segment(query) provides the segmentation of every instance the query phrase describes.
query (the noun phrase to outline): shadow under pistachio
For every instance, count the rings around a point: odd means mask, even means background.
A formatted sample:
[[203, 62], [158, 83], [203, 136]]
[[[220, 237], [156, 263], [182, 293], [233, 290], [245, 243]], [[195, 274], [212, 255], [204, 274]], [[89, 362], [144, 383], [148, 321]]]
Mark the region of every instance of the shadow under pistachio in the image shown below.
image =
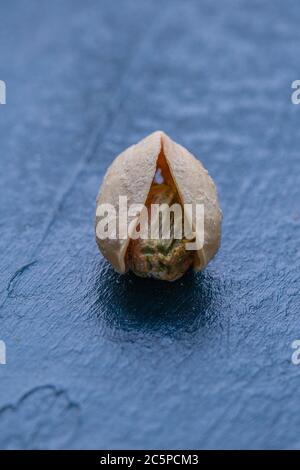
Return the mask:
[[213, 321], [213, 308], [210, 308], [212, 300], [216, 297], [219, 290], [216, 285], [216, 281], [207, 270], [203, 273], [194, 273], [191, 269], [181, 279], [171, 282], [140, 278], [132, 273], [122, 275], [118, 274], [104, 261], [99, 267], [100, 271], [96, 277], [96, 284], [93, 289], [96, 296], [93, 306], [93, 316], [96, 312], [98, 320], [105, 323], [100, 329], [120, 330], [124, 332], [155, 333], [160, 335], [175, 336], [179, 333], [187, 332], [193, 332]]

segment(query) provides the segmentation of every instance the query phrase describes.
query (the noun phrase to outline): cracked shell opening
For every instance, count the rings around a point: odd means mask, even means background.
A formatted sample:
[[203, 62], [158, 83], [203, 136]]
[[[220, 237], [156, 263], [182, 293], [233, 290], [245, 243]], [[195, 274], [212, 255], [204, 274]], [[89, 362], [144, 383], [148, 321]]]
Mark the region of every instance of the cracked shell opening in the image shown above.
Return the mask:
[[[145, 205], [147, 209], [147, 215], [146, 219], [137, 223], [136, 231], [140, 233], [147, 233], [147, 236], [141, 236], [136, 239], [131, 239], [126, 253], [126, 267], [131, 270], [137, 275], [141, 277], [146, 277], [169, 281], [173, 281], [181, 277], [193, 264], [194, 252], [186, 249], [186, 243], [191, 240], [184, 239], [184, 230], [183, 205], [177, 188], [170, 171], [169, 167], [162, 148], [157, 160], [156, 172], [149, 191]], [[159, 212], [154, 213], [154, 205], [159, 205]], [[164, 231], [167, 222], [169, 224], [166, 237]], [[153, 239], [153, 228], [157, 236]]]

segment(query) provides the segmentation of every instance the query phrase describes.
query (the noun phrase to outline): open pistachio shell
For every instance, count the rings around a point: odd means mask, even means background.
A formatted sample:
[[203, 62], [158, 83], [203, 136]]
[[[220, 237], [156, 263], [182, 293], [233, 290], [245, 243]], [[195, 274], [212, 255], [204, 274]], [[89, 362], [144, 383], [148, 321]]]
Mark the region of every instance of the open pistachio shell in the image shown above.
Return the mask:
[[[97, 198], [97, 206], [104, 203], [114, 205], [118, 215], [119, 207], [119, 196], [127, 196], [128, 206], [135, 204], [145, 204], [158, 167], [166, 183], [175, 186], [182, 204], [204, 204], [204, 246], [194, 254], [193, 268], [197, 271], [202, 270], [217, 252], [220, 244], [222, 215], [219, 205], [215, 185], [203, 165], [186, 149], [172, 140], [163, 131], [156, 131], [136, 144], [128, 148], [117, 157], [108, 169]], [[126, 239], [99, 239], [96, 234], [97, 243], [101, 252], [118, 272], [123, 273], [127, 271], [126, 260], [126, 253], [130, 240], [130, 236]], [[194, 221], [190, 220], [190, 225], [195, 229]], [[100, 218], [96, 214], [96, 226]]]

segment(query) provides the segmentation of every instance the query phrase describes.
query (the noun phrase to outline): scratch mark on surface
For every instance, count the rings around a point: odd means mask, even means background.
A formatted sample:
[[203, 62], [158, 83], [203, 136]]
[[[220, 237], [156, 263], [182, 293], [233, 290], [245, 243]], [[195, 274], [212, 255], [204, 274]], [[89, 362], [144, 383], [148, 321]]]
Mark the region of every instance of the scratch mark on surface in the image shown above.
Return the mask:
[[10, 277], [6, 290], [7, 294], [0, 306], [0, 310], [1, 309], [5, 306], [7, 299], [12, 296], [11, 295], [14, 289], [22, 275], [31, 267], [37, 264], [37, 260], [34, 260], [34, 261], [27, 263], [20, 268]]
[[34, 387], [22, 395], [20, 399], [15, 403], [10, 403], [0, 408], [0, 432], [5, 438], [3, 444], [4, 449], [54, 448], [59, 448], [63, 446], [73, 438], [76, 430], [80, 423], [81, 408], [79, 404], [71, 400], [67, 392], [52, 385], [43, 385]]
[[8, 295], [12, 292], [15, 284], [25, 271], [27, 271], [29, 268], [37, 263], [37, 261], [36, 260], [26, 264], [17, 270], [10, 279], [7, 287]]

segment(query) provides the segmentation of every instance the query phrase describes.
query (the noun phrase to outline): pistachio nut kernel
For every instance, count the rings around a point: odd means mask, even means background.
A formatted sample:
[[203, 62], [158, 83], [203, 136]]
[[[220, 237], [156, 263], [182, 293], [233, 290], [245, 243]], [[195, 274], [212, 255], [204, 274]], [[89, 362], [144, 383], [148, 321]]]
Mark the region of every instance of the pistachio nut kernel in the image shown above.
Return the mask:
[[[123, 152], [116, 158], [108, 169], [97, 197], [96, 226], [96, 240], [99, 248], [103, 255], [119, 273], [124, 273], [130, 269], [138, 275], [144, 277], [152, 277], [164, 280], [175, 280], [184, 274], [191, 265], [195, 271], [203, 270], [219, 249], [221, 238], [222, 213], [220, 209], [215, 184], [202, 164], [186, 149], [172, 140], [163, 131], [156, 131]], [[188, 241], [184, 238], [178, 239], [174, 237], [174, 227], [178, 221], [171, 219], [171, 230], [169, 239], [133, 238], [133, 231], [139, 226], [139, 218], [129, 217], [127, 223], [127, 236], [117, 238], [109, 237], [103, 238], [98, 235], [97, 226], [101, 219], [98, 210], [100, 206], [109, 204], [115, 208], [117, 219], [121, 214], [120, 196], [126, 196], [128, 206], [139, 204], [146, 206], [148, 214], [151, 204], [167, 203], [170, 207], [175, 201], [183, 207], [190, 205], [193, 211], [187, 215], [188, 223], [196, 235], [198, 229], [195, 218], [196, 206], [201, 204], [204, 208], [203, 223], [203, 242], [201, 246], [193, 251], [185, 249]], [[156, 176], [159, 171], [162, 181], [157, 181]]]
[[[137, 275], [143, 277], [149, 277], [162, 280], [172, 281], [181, 277], [188, 269], [192, 265], [193, 257], [193, 252], [186, 250], [186, 245], [187, 241], [184, 238], [176, 239], [174, 235], [174, 213], [170, 212], [170, 238], [164, 238], [160, 237], [155, 239], [151, 238], [145, 239], [139, 238], [135, 240], [131, 240], [127, 253], [127, 263], [129, 268]], [[165, 184], [158, 184], [154, 183], [150, 190], [146, 205], [148, 212], [148, 231], [150, 234], [151, 226], [151, 208], [152, 204], [156, 204], [160, 205], [165, 204], [170, 206], [176, 203], [180, 204], [179, 198], [174, 189]], [[163, 211], [159, 220], [160, 236], [162, 232], [162, 220], [164, 216]]]

